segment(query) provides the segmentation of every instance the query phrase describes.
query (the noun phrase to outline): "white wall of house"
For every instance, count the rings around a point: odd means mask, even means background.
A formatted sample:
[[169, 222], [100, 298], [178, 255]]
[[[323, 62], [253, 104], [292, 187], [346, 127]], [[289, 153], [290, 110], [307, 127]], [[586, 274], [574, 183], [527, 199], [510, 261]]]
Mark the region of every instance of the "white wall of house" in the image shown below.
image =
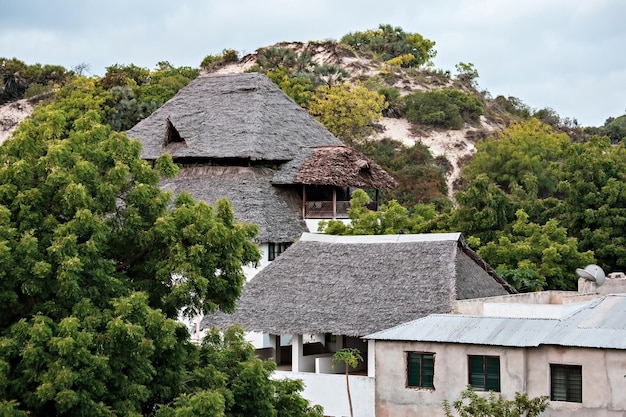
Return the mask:
[[[599, 417], [623, 417], [626, 409], [626, 351], [602, 349], [550, 347], [524, 348], [419, 342], [401, 342], [375, 341], [376, 369], [376, 417], [402, 416], [409, 417], [425, 416], [444, 417], [442, 403], [444, 399], [451, 401], [456, 400], [468, 383], [468, 355], [487, 355], [500, 357], [501, 394], [508, 399], [512, 399], [517, 391], [526, 392], [531, 396], [550, 395], [550, 364], [581, 365], [583, 376], [583, 403], [553, 401], [545, 414], [554, 417], [594, 416]], [[409, 351], [435, 353], [434, 389], [416, 388], [406, 388], [406, 355]]]
[[[279, 379], [286, 378], [303, 380], [305, 388], [301, 395], [313, 404], [318, 404], [324, 407], [324, 416], [341, 417], [350, 416], [349, 403], [348, 403], [345, 374], [320, 374], [304, 372], [274, 371], [273, 378]], [[349, 379], [354, 415], [360, 417], [375, 417], [375, 387], [374, 378], [358, 375], [350, 375]]]

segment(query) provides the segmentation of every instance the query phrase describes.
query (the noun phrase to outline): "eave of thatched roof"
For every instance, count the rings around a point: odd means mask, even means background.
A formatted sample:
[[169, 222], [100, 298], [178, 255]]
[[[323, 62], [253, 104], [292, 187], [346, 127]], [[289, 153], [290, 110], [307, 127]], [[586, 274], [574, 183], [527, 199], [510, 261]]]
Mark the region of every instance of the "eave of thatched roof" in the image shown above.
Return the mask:
[[341, 145], [340, 141], [296, 103], [271, 82], [265, 75], [254, 73], [202, 76], [197, 78], [182, 89], [170, 100], [127, 132], [130, 137], [140, 140], [143, 146], [143, 158], [152, 160], [167, 152], [176, 158], [232, 158], [273, 161], [287, 161], [293, 159], [303, 147], [331, 145]]
[[260, 242], [293, 242], [307, 229], [305, 223], [301, 219], [297, 208], [292, 203], [294, 196], [289, 195], [290, 191], [280, 189], [271, 185], [270, 181], [274, 174], [274, 170], [267, 168], [227, 167], [195, 167], [181, 169], [176, 178], [161, 180], [161, 189], [171, 190], [176, 194], [186, 191], [197, 199], [213, 204], [220, 198], [225, 197], [231, 202], [236, 218], [247, 223], [257, 224], [260, 230], [256, 240]]
[[[483, 297], [508, 294], [508, 290], [480, 265], [468, 257], [462, 246], [462, 237], [459, 233], [443, 234], [365, 236], [334, 236], [304, 233], [301, 239], [246, 284], [234, 314], [228, 315], [220, 313], [205, 317], [203, 325], [221, 327], [237, 322], [248, 330], [274, 334], [332, 333], [353, 336], [362, 336], [434, 313], [451, 312], [453, 300], [479, 296]], [[465, 293], [467, 288], [473, 289], [470, 293]]]
[[273, 183], [285, 184], [330, 185], [341, 187], [353, 187], [369, 189], [392, 189], [398, 186], [398, 182], [380, 166], [366, 156], [347, 146], [323, 146], [306, 150], [300, 157], [284, 165], [273, 179]]

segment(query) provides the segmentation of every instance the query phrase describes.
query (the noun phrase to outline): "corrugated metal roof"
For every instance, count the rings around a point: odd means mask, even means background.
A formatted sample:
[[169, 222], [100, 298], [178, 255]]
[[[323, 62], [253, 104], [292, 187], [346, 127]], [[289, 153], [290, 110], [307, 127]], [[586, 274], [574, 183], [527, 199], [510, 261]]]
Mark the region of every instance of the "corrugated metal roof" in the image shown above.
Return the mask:
[[493, 317], [441, 314], [432, 315], [366, 336], [367, 339], [398, 341], [413, 341], [491, 345], [515, 347], [533, 347], [541, 345], [552, 345], [580, 347], [626, 349], [626, 294], [611, 294], [582, 305], [580, 309], [561, 319]]

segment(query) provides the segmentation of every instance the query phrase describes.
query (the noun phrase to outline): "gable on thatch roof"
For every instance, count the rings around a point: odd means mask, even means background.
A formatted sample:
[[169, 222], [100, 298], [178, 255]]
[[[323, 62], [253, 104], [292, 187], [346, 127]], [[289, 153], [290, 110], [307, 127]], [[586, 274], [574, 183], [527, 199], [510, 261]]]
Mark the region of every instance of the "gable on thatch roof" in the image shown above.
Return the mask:
[[324, 146], [315, 148], [310, 148], [302, 157], [286, 164], [280, 170], [273, 179], [273, 183], [284, 184], [330, 185], [340, 187], [355, 187], [369, 189], [392, 189], [398, 186], [398, 182], [380, 166], [366, 156], [361, 154], [353, 149], [345, 146]]
[[238, 220], [259, 225], [259, 234], [256, 239], [259, 242], [293, 242], [307, 229], [305, 224], [299, 218], [298, 207], [292, 202], [296, 197], [290, 195], [290, 190], [285, 190], [272, 186], [270, 181], [275, 172], [268, 168], [230, 167], [208, 167], [182, 168], [176, 178], [161, 180], [161, 189], [174, 191], [175, 195], [187, 190], [194, 198], [213, 204], [220, 198], [225, 197], [231, 202], [235, 216]]
[[329, 333], [353, 336], [362, 336], [431, 314], [451, 311], [453, 302], [459, 299], [507, 294], [516, 290], [509, 286], [490, 268], [476, 262], [459, 233], [440, 234], [363, 236], [335, 236], [304, 233], [301, 239], [246, 284], [234, 314], [228, 315], [219, 313], [204, 318], [204, 326], [223, 326], [234, 323], [242, 324], [247, 330], [273, 334], [300, 334]]
[[328, 130], [276, 86], [264, 75], [256, 73], [202, 76], [195, 79], [148, 117], [127, 131], [128, 136], [142, 141], [144, 159], [154, 160], [164, 153], [170, 153], [174, 159], [185, 158], [223, 159], [228, 158], [273, 161], [289, 161], [299, 154], [302, 148], [342, 144]]

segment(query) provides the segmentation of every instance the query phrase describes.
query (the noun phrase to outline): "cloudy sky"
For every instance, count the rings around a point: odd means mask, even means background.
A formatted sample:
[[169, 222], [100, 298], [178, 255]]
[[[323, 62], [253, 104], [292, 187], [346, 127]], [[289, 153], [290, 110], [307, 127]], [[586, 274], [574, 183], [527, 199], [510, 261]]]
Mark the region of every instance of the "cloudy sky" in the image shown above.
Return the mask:
[[158, 61], [168, 61], [174, 65], [198, 67], [205, 55], [218, 54], [225, 48], [238, 50], [242, 55], [281, 41], [338, 40], [347, 33], [377, 28], [380, 23], [401, 27], [405, 32], [418, 33], [436, 43], [435, 68], [453, 71], [458, 62], [473, 63], [479, 74], [478, 85], [493, 96], [501, 95], [517, 97], [533, 109], [552, 108], [562, 117], [576, 118], [582, 126], [601, 126], [608, 117], [615, 117], [626, 113], [626, 0], [614, 0], [281, 0], [0, 0], [0, 57], [17, 58], [27, 63], [56, 64], [70, 68], [83, 63], [88, 64], [93, 75], [103, 75], [105, 67], [114, 64], [133, 64], [153, 69]]

